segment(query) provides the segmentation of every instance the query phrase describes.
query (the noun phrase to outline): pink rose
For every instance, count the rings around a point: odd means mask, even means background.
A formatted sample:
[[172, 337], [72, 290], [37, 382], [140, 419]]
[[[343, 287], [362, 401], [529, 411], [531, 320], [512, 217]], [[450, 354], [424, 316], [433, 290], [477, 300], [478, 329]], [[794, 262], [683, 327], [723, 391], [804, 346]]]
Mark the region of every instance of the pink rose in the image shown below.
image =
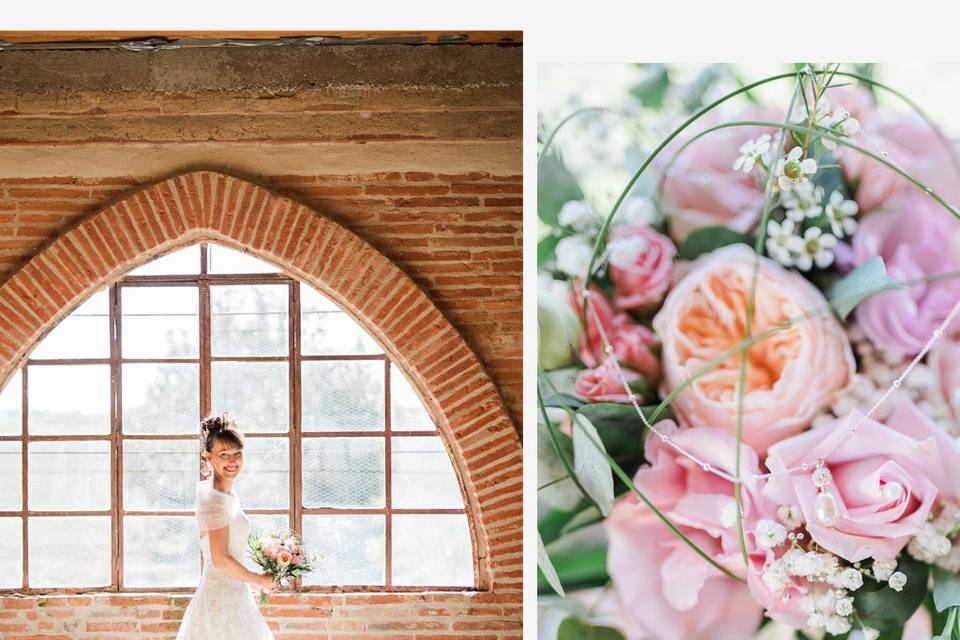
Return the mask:
[[294, 556], [289, 551], [285, 549], [281, 549], [277, 554], [276, 559], [279, 566], [286, 566], [290, 564]]
[[[707, 226], [725, 226], [744, 233], [756, 223], [762, 206], [763, 194], [755, 177], [733, 169], [733, 165], [740, 154], [739, 148], [745, 142], [767, 134], [773, 136], [773, 146], [778, 138], [776, 131], [753, 127], [732, 127], [714, 131], [699, 139], [682, 152], [663, 181], [663, 208], [669, 220], [669, 234], [676, 240], [683, 240], [692, 230]], [[783, 115], [772, 111], [750, 108], [740, 113], [725, 117], [718, 117], [712, 112], [699, 121], [682, 140], [675, 141], [661, 154], [659, 163], [662, 170], [684, 141], [689, 140], [697, 132], [725, 121], [752, 120], [783, 121]]]
[[960, 342], [952, 341], [942, 343], [934, 347], [927, 361], [934, 373], [938, 389], [954, 421], [953, 428], [954, 433], [960, 425]]
[[[671, 532], [632, 492], [618, 500], [604, 524], [609, 538], [608, 569], [621, 603], [624, 627], [629, 638], [746, 640], [753, 637], [762, 613], [746, 587], [717, 570]], [[680, 530], [721, 565], [740, 575], [744, 572], [735, 521], [731, 517], [734, 503], [732, 484], [685, 458], [651, 432], [646, 439], [646, 452], [651, 464], [640, 469], [634, 479], [638, 489], [674, 522]], [[680, 429], [670, 421], [660, 421], [656, 425], [684, 448], [715, 467], [733, 474], [735, 461], [735, 440], [723, 431], [708, 428]], [[750, 478], [758, 469], [757, 455], [747, 446], [741, 445], [743, 477]], [[752, 497], [755, 485], [748, 481], [744, 495], [744, 513], [749, 519], [755, 512]]]
[[[823, 296], [808, 280], [768, 259], [760, 257], [752, 332], [754, 336], [784, 321], [815, 310], [824, 311], [757, 342], [750, 347], [743, 407], [743, 441], [762, 454], [771, 444], [807, 428], [815, 415], [845, 386], [855, 367], [847, 336], [834, 316], [827, 311]], [[689, 274], [676, 284], [652, 324], [662, 343], [663, 395], [667, 394], [715, 358], [743, 341], [743, 324], [756, 254], [744, 244], [726, 246], [698, 259]], [[690, 426], [712, 426], [736, 433], [737, 397], [741, 354], [736, 353], [683, 389], [670, 405], [683, 424]]]
[[[610, 402], [630, 404], [630, 400], [616, 371], [614, 365], [608, 360], [591, 369], [585, 369], [579, 372], [576, 379], [574, 390], [578, 395], [595, 402]], [[639, 375], [628, 369], [622, 369], [624, 376], [628, 382], [641, 379]]]
[[[774, 474], [761, 492], [776, 505], [799, 505], [806, 520], [806, 528], [815, 543], [852, 563], [869, 558], [894, 558], [925, 522], [937, 498], [954, 498], [960, 490], [960, 451], [947, 435], [908, 400], [902, 399], [884, 425], [869, 418], [862, 421], [852, 435], [848, 435], [850, 427], [863, 417], [858, 410], [848, 416], [781, 442], [770, 448], [766, 465]], [[832, 481], [826, 489], [836, 503], [837, 519], [830, 527], [818, 520], [815, 505], [818, 491], [811, 478], [814, 461], [824, 457], [826, 468], [832, 473]], [[810, 465], [810, 471], [788, 474], [783, 471], [805, 462]]]
[[[913, 114], [875, 112], [862, 118], [861, 125], [864, 135], [855, 136], [854, 142], [875, 153], [879, 153], [873, 144], [866, 144], [865, 137], [873, 141], [884, 152], [890, 154], [888, 159], [932, 189], [952, 205], [960, 202], [960, 179], [946, 144], [929, 125]], [[848, 179], [857, 184], [855, 198], [864, 213], [886, 204], [889, 199], [901, 192], [921, 194], [917, 188], [890, 168], [854, 150], [847, 149], [840, 156], [840, 165]]]
[[[592, 303], [602, 326], [613, 349], [613, 355], [623, 364], [636, 371], [654, 384], [660, 379], [660, 362], [653, 350], [657, 343], [656, 335], [647, 327], [635, 323], [626, 312], [614, 312], [609, 303], [598, 289], [591, 287], [592, 295]], [[581, 360], [587, 367], [596, 367], [605, 357], [601, 335], [593, 314], [588, 311], [587, 330], [581, 333]], [[571, 305], [580, 318], [582, 302], [581, 288], [578, 280], [570, 297]]]
[[[857, 266], [876, 254], [883, 258], [888, 273], [894, 281], [904, 281], [958, 269], [957, 253], [952, 246], [960, 237], [960, 224], [938, 204], [921, 194], [904, 194], [891, 204], [889, 210], [873, 213], [863, 219], [854, 235], [851, 250], [852, 263]], [[919, 352], [938, 326], [946, 317], [960, 294], [960, 279], [945, 279], [911, 285], [907, 288], [875, 294], [861, 303], [856, 310], [857, 322], [878, 349], [911, 355]]]
[[[647, 226], [632, 226], [628, 227], [618, 227], [610, 234], [608, 246], [612, 249], [610, 260], [610, 275], [616, 287], [614, 304], [621, 309], [645, 309], [660, 302], [670, 285], [673, 259], [676, 253], [676, 248], [670, 239]], [[629, 252], [640, 250], [628, 266], [618, 266], [617, 261], [618, 247], [627, 248]]]

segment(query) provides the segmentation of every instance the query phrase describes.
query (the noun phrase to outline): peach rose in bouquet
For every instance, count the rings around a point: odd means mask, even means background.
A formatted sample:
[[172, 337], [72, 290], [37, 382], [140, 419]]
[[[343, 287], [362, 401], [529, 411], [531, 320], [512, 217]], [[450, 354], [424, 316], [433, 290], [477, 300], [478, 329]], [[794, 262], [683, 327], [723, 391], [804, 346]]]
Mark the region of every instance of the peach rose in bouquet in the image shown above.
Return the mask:
[[[750, 346], [743, 411], [743, 441], [762, 454], [772, 444], [807, 428], [816, 414], [833, 401], [836, 392], [845, 387], [856, 367], [845, 331], [829, 310], [822, 294], [806, 279], [766, 258], [759, 258], [753, 330], [754, 335], [809, 312], [821, 312], [799, 320]], [[710, 361], [743, 341], [746, 310], [756, 255], [744, 244], [725, 246], [696, 260], [691, 271], [674, 287], [652, 324], [662, 344], [662, 395], [666, 396]], [[672, 408], [684, 426], [715, 426], [732, 434], [736, 433], [737, 397], [741, 354], [737, 353], [681, 390], [672, 403]]]

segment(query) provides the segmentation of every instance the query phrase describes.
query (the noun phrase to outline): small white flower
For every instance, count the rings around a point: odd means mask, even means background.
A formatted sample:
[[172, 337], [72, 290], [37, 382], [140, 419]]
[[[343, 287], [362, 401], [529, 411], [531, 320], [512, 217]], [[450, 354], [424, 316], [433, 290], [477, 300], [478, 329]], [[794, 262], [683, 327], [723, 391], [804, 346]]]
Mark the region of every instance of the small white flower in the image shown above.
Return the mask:
[[818, 217], [824, 209], [821, 205], [824, 193], [823, 188], [808, 181], [796, 186], [793, 191], [784, 192], [782, 196], [782, 202], [787, 217], [799, 223], [804, 220]]
[[853, 598], [848, 597], [844, 597], [836, 600], [834, 609], [837, 615], [845, 617], [851, 615], [854, 609], [853, 604]]
[[578, 231], [585, 231], [590, 227], [595, 215], [593, 209], [584, 201], [568, 201], [562, 205], [557, 217], [558, 223], [562, 226], [568, 226]]
[[841, 572], [838, 578], [839, 585], [850, 591], [854, 591], [860, 588], [863, 584], [863, 575], [857, 568], [847, 568]]
[[825, 624], [824, 626], [827, 633], [834, 635], [841, 635], [850, 631], [852, 625], [847, 619], [842, 617], [832, 615], [826, 617]]
[[758, 545], [767, 548], [771, 548], [779, 546], [786, 540], [787, 532], [786, 528], [781, 524], [772, 520], [766, 519], [762, 519], [757, 524], [754, 532]]
[[769, 151], [771, 138], [770, 134], [764, 134], [755, 140], [749, 140], [740, 146], [739, 150], [741, 154], [735, 161], [733, 165], [733, 169], [748, 174], [752, 171], [757, 160]]
[[778, 560], [767, 565], [762, 572], [762, 578], [765, 584], [771, 591], [778, 592], [786, 588], [790, 580], [788, 575], [782, 562]]
[[888, 581], [890, 588], [898, 592], [902, 591], [907, 582], [907, 578], [905, 574], [896, 570], [890, 577]]
[[777, 519], [789, 530], [793, 530], [798, 528], [804, 524], [804, 518], [802, 512], [798, 506], [792, 505], [780, 505], [777, 510]]
[[779, 188], [783, 191], [789, 191], [799, 185], [808, 182], [808, 176], [817, 173], [817, 161], [812, 158], [801, 159], [804, 150], [798, 146], [792, 149], [785, 157], [778, 160], [775, 170], [775, 174]]
[[830, 265], [834, 259], [832, 249], [836, 244], [837, 238], [830, 234], [826, 234], [818, 227], [811, 227], [806, 230], [802, 239], [795, 236], [791, 243], [791, 249], [797, 256], [795, 266], [802, 271], [808, 271], [815, 263], [817, 267], [824, 268]]
[[840, 237], [852, 235], [857, 227], [857, 220], [853, 218], [858, 212], [858, 204], [853, 200], [844, 199], [843, 195], [839, 191], [834, 191], [830, 196], [829, 201], [825, 208], [826, 215], [831, 225], [832, 230], [835, 236]]
[[649, 243], [647, 239], [639, 235], [633, 235], [620, 238], [609, 243], [607, 249], [609, 256], [609, 263], [621, 269], [627, 269], [634, 266], [637, 260], [649, 247]]
[[864, 640], [878, 640], [880, 633], [877, 629], [870, 627], [863, 627], [861, 631]]
[[557, 269], [567, 275], [583, 277], [588, 267], [593, 250], [592, 246], [584, 239], [578, 236], [569, 236], [560, 240], [555, 249]]
[[887, 581], [896, 569], [897, 563], [896, 559], [878, 559], [874, 561], [872, 569], [874, 576], [878, 581]]
[[773, 220], [768, 220], [767, 231], [767, 237], [765, 245], [770, 256], [779, 263], [785, 266], [792, 266], [794, 262], [794, 257], [790, 248], [795, 242], [793, 239], [798, 237], [794, 235], [795, 227], [794, 222], [788, 219], [786, 219], [779, 223]]
[[[825, 126], [835, 137], [846, 138], [854, 136], [860, 129], [860, 125], [856, 118], [852, 117], [849, 112], [841, 107], [837, 107], [830, 115], [829, 119], [820, 126]], [[821, 138], [821, 142], [825, 148], [832, 150], [837, 149], [837, 143], [831, 140]]]
[[814, 114], [808, 114], [808, 106], [805, 104], [800, 104], [795, 110], [791, 118], [792, 123], [802, 123], [806, 124], [809, 120], [809, 116], [813, 115], [812, 122], [814, 126], [823, 124], [829, 121], [832, 112], [831, 105], [827, 97], [823, 96], [817, 102]]
[[624, 200], [614, 216], [614, 224], [628, 226], [637, 226], [650, 225], [655, 222], [657, 215], [656, 209], [652, 201], [648, 198], [644, 196], [632, 196]]

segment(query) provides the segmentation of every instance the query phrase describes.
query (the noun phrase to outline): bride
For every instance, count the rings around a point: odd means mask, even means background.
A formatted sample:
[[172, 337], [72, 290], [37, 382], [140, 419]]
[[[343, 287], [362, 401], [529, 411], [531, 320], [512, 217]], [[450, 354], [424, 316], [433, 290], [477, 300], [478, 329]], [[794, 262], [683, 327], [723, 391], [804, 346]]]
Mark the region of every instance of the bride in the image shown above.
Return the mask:
[[186, 610], [176, 640], [218, 640], [225, 637], [234, 640], [273, 640], [273, 635], [261, 614], [248, 583], [268, 592], [276, 587], [271, 575], [254, 573], [243, 566], [242, 561], [246, 548], [250, 524], [233, 489], [233, 483], [242, 466], [243, 436], [232, 419], [225, 415], [205, 418], [201, 423], [201, 451], [206, 479], [198, 482], [196, 514], [201, 537], [201, 550], [204, 562], [200, 583]]

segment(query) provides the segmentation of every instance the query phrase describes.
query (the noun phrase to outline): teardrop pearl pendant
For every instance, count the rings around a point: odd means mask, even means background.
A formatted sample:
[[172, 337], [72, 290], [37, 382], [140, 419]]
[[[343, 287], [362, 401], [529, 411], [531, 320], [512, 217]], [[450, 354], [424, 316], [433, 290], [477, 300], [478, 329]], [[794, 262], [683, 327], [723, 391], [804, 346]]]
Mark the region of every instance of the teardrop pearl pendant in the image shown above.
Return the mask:
[[832, 481], [832, 475], [830, 471], [825, 465], [824, 461], [821, 457], [817, 462], [816, 467], [811, 477], [813, 484], [818, 488], [819, 492], [815, 499], [814, 506], [814, 514], [818, 524], [828, 528], [833, 527], [839, 517], [839, 510], [837, 502], [833, 495], [825, 491]]

